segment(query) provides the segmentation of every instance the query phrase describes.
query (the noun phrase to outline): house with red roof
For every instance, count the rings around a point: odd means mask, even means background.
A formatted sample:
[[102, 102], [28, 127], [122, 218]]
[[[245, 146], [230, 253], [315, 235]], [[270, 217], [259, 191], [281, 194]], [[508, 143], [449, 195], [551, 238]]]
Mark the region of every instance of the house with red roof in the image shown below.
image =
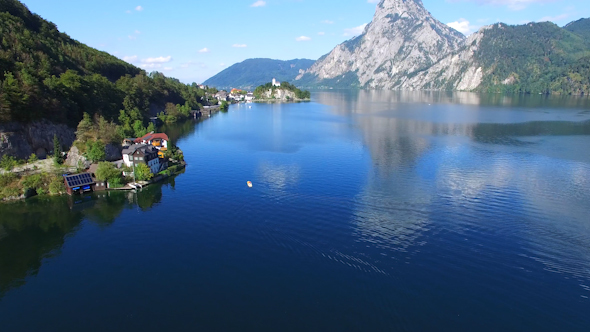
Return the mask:
[[164, 152], [168, 149], [168, 145], [169, 137], [164, 133], [156, 133], [152, 132], [147, 134], [142, 137], [135, 139], [134, 144], [144, 144], [151, 145], [157, 149], [160, 150], [158, 154], [160, 158], [164, 158]]

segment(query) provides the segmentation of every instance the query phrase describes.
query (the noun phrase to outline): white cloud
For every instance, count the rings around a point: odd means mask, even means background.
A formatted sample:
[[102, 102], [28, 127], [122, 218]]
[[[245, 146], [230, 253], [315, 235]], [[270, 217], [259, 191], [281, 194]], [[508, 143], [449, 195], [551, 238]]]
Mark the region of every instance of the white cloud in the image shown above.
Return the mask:
[[123, 61], [131, 63], [136, 62], [138, 60], [138, 56], [136, 55], [132, 55], [134, 56], [125, 56], [123, 57]]
[[245, 48], [248, 46], [245, 44], [233, 44], [232, 47], [237, 48]]
[[158, 63], [142, 63], [137, 66], [143, 69], [157, 69], [162, 67], [162, 65]]
[[199, 50], [198, 53], [209, 53], [210, 51], [209, 49], [205, 47], [205, 48]]
[[133, 40], [137, 39], [136, 38], [136, 36], [130, 35], [129, 34], [128, 39]]
[[133, 12], [131, 10], [127, 10], [125, 11], [127, 14], [131, 14]]
[[151, 58], [143, 59], [142, 62], [145, 63], [151, 64], [160, 63], [167, 63], [173, 60], [171, 56], [164, 57], [162, 56], [160, 57]]
[[142, 6], [138, 6], [134, 9], [137, 11], [143, 11], [144, 8]]
[[344, 29], [344, 36], [357, 36], [363, 33], [365, 28], [367, 25], [368, 24], [363, 24], [357, 27], [346, 29]]
[[249, 7], [262, 7], [266, 6], [266, 2], [261, 0], [255, 2]]
[[326, 24], [333, 24], [334, 22], [330, 20], [324, 20], [322, 21], [321, 22], [321, 23]]
[[318, 32], [318, 35], [322, 36], [325, 35], [325, 32]]
[[163, 70], [166, 71], [172, 71], [175, 69], [172, 67], [164, 67]]
[[221, 68], [222, 67], [225, 67], [226, 66], [225, 63], [220, 63]]
[[299, 42], [304, 41], [310, 41], [311, 39], [310, 37], [304, 36], [299, 36], [301, 37], [297, 37], [296, 40], [297, 41]]
[[469, 35], [476, 31], [478, 27], [471, 25], [469, 21], [463, 18], [461, 18], [457, 21], [447, 23], [448, 26], [464, 34], [465, 35]]
[[136, 35], [137, 34], [141, 34], [142, 33], [138, 30], [135, 30]]
[[378, 3], [381, 1], [379, 0], [369, 0], [366, 2], [371, 3]]

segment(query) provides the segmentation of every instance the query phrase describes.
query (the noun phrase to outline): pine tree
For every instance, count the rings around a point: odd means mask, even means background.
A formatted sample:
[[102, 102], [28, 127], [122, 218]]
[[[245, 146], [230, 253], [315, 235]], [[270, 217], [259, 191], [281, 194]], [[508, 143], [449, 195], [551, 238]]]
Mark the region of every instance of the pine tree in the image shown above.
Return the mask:
[[63, 160], [62, 149], [61, 144], [56, 134], [54, 134], [53, 142], [54, 146], [54, 160], [56, 164], [61, 165], [63, 164]]

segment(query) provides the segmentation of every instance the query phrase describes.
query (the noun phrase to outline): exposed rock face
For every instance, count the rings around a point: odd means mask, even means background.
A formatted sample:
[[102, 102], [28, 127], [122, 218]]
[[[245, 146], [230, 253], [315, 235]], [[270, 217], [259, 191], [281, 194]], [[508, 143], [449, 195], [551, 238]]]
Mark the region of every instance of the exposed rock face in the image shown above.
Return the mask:
[[272, 99], [274, 96], [274, 99], [285, 101], [288, 100], [295, 100], [297, 99], [295, 93], [291, 91], [282, 89], [274, 89], [274, 94], [272, 89], [267, 90], [262, 96], [263, 98], [268, 99]]
[[44, 157], [42, 153], [47, 153], [53, 151], [53, 138], [56, 134], [65, 152], [75, 140], [75, 133], [73, 129], [61, 124], [54, 124], [46, 120], [32, 123], [26, 125], [15, 123], [0, 124], [0, 157], [6, 153], [20, 159], [27, 159], [32, 153], [36, 153], [40, 157]]
[[68, 166], [76, 167], [81, 166], [84, 168], [88, 168], [91, 164], [92, 163], [85, 158], [80, 152], [78, 148], [76, 146], [72, 146], [67, 155], [67, 158], [64, 163]]
[[435, 19], [424, 7], [421, 0], [382, 0], [379, 4], [373, 20], [365, 29], [363, 34], [336, 47], [331, 53], [319, 60], [308, 70], [297, 78], [317, 81], [332, 80], [332, 85], [338, 85], [340, 76], [345, 85], [351, 86], [351, 74], [356, 75], [358, 86], [368, 88], [400, 89], [405, 88], [424, 88], [425, 82], [413, 79], [416, 76], [424, 75], [423, 72], [441, 60], [456, 52], [465, 45], [465, 37], [460, 33]]
[[107, 144], [105, 148], [106, 160], [109, 161], [115, 161], [123, 159], [122, 154], [122, 148], [119, 144], [119, 146], [112, 144]]

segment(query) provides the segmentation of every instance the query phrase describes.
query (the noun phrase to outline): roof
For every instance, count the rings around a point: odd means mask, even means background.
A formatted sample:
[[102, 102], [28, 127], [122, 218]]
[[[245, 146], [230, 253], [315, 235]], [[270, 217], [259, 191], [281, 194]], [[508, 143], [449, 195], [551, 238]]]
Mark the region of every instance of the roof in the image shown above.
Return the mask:
[[148, 146], [147, 144], [135, 144], [126, 149], [123, 149], [122, 154], [126, 155], [135, 153], [137, 150]]
[[91, 164], [89, 168], [88, 168], [86, 172], [90, 174], [92, 174], [96, 173], [96, 172], [98, 168], [98, 164]]
[[76, 174], [64, 176], [65, 184], [68, 188], [73, 188], [90, 185], [95, 184], [95, 183], [92, 179], [90, 174], [88, 173], [83, 173], [79, 174]]
[[134, 140], [137, 144], [138, 143], [145, 141], [149, 141], [155, 139], [162, 139], [168, 141], [170, 141], [169, 140], [168, 136], [164, 133], [149, 133], [141, 137]]

